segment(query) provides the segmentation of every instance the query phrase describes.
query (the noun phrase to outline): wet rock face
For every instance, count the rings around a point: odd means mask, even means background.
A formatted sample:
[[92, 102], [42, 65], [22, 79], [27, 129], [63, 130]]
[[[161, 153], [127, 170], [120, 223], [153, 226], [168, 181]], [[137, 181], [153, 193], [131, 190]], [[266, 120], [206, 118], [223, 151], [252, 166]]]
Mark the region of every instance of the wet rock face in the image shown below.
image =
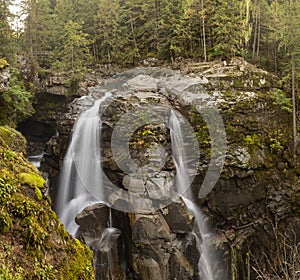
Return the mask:
[[[132, 256], [132, 266], [139, 279], [194, 279], [198, 279], [198, 263], [200, 255], [195, 235], [191, 234], [191, 229], [187, 226], [185, 230], [181, 229], [180, 235], [170, 228], [171, 223], [168, 223], [161, 212], [159, 211], [152, 214], [145, 215], [135, 214], [130, 214], [130, 222], [132, 230], [132, 239], [134, 244]], [[183, 203], [175, 203], [170, 205], [171, 208], [175, 208], [181, 213], [185, 212], [185, 216], [192, 216]]]
[[[129, 214], [129, 222], [130, 228], [125, 232], [118, 222], [119, 217], [115, 214], [109, 214], [109, 208], [103, 204], [99, 203], [87, 207], [80, 213], [76, 216], [76, 221], [80, 226], [77, 237], [90, 246], [94, 252], [95, 262], [96, 279], [105, 279], [109, 280], [114, 279], [125, 279], [126, 274], [122, 266], [122, 254], [127, 254], [127, 273], [132, 269], [135, 275], [134, 279], [161, 279], [199, 279], [197, 275], [198, 271], [198, 263], [200, 255], [198, 250], [198, 246], [195, 235], [191, 233], [191, 227], [187, 227], [178, 234], [170, 229], [170, 225], [159, 210], [151, 214]], [[193, 217], [182, 201], [170, 206], [174, 209], [175, 207], [181, 213], [186, 212], [185, 216], [189, 216], [193, 225]], [[123, 223], [127, 221], [123, 219], [119, 222]], [[122, 251], [125, 246], [126, 252]], [[114, 215], [110, 219], [109, 215]]]
[[[122, 220], [116, 214], [112, 220], [113, 226], [119, 229], [119, 234], [109, 232], [108, 228], [106, 206], [96, 205], [87, 208], [77, 216], [76, 221], [80, 226], [79, 231], [79, 238], [85, 241], [94, 251], [96, 255], [96, 269], [103, 279], [119, 279], [121, 260], [116, 257], [121, 254], [117, 242], [112, 236], [106, 239], [107, 233], [117, 236], [122, 241], [127, 253], [127, 271], [134, 275], [133, 279], [198, 279], [198, 262], [200, 255], [196, 238], [192, 233], [194, 224], [194, 217], [182, 200], [171, 203], [170, 198], [174, 192], [174, 184], [175, 166], [172, 159], [169, 133], [165, 123], [152, 123], [152, 119], [144, 118], [142, 124], [136, 124], [137, 129], [131, 132], [126, 131], [126, 127], [121, 127], [121, 136], [129, 132], [133, 135], [129, 139], [130, 146], [129, 153], [133, 163], [138, 168], [135, 173], [129, 174], [120, 167], [124, 155], [120, 153], [113, 154], [111, 144], [115, 126], [124, 114], [128, 113], [144, 104], [148, 105], [150, 101], [154, 110], [161, 110], [159, 104], [164, 104], [166, 108], [171, 108], [170, 101], [158, 92], [158, 80], [147, 76], [138, 76], [137, 79], [129, 80], [125, 86], [127, 90], [125, 94], [115, 93], [110, 101], [108, 106], [104, 103], [100, 109], [102, 116], [101, 147], [102, 161], [103, 168], [107, 176], [117, 187], [136, 198], [145, 194], [140, 206], [137, 200], [126, 200], [124, 196], [118, 195], [118, 191], [111, 194], [107, 200], [116, 207], [121, 204], [123, 210], [136, 213], [129, 213], [127, 223], [123, 215]], [[113, 263], [113, 268], [106, 271], [116, 271], [112, 274], [102, 271], [106, 261]], [[134, 118], [129, 118], [130, 125], [134, 125], [138, 115], [133, 114]], [[109, 249], [112, 259], [107, 259], [106, 249]], [[112, 243], [103, 246], [103, 239], [108, 240]], [[121, 146], [123, 139], [120, 139]], [[163, 205], [168, 205], [161, 209]], [[147, 114], [146, 110], [142, 112]], [[169, 110], [164, 113], [168, 114]]]
[[[102, 166], [107, 176], [118, 188], [138, 194], [150, 193], [158, 206], [163, 205], [172, 183], [175, 167], [171, 157], [167, 126], [145, 124], [135, 131], [130, 139], [130, 153], [136, 164], [147, 166], [147, 179], [141, 171], [140, 176], [133, 176], [121, 169], [111, 152], [111, 137], [115, 126], [124, 114], [136, 106], [150, 103], [154, 111], [160, 103], [174, 108], [186, 117], [194, 129], [199, 141], [200, 159], [197, 175], [192, 185], [193, 193], [198, 197], [200, 188], [210, 163], [211, 145], [209, 132], [206, 124], [199, 112], [203, 106], [212, 104], [217, 107], [221, 114], [226, 132], [227, 155], [220, 177], [210, 194], [198, 200], [204, 211], [213, 220], [218, 236], [214, 242], [223, 248], [227, 248], [227, 258], [231, 251], [233, 262], [239, 267], [233, 272], [237, 280], [246, 275], [247, 253], [251, 252], [256, 257], [261, 257], [263, 251], [268, 251], [272, 256], [275, 251], [274, 223], [283, 232], [297, 232], [299, 225], [299, 219], [295, 213], [299, 213], [299, 161], [291, 152], [291, 115], [277, 104], [276, 91], [279, 87], [275, 78], [267, 73], [240, 61], [234, 62], [230, 66], [217, 63], [210, 65], [199, 64], [183, 69], [189, 77], [165, 69], [136, 69], [107, 80], [106, 89], [96, 88], [92, 95], [100, 92], [111, 91], [114, 96], [106, 109], [101, 111], [102, 125], [101, 142]], [[130, 253], [128, 257], [133, 279], [174, 279], [178, 273], [184, 279], [193, 279], [191, 273], [199, 252], [193, 249], [195, 241], [191, 234], [193, 219], [181, 202], [176, 201], [151, 214], [129, 215], [128, 227], [121, 233], [127, 235], [125, 239]], [[94, 99], [88, 97], [74, 100], [69, 106], [69, 112], [59, 126], [60, 135], [52, 139], [53, 143], [49, 143], [49, 156], [56, 164], [55, 171], [57, 176], [69, 133], [76, 116], [76, 110], [82, 110], [90, 106]], [[153, 146], [152, 142], [157, 142], [164, 146], [166, 153], [166, 162], [160, 172], [155, 172], [155, 166], [161, 166], [160, 149]], [[110, 197], [110, 203], [130, 209], [131, 205], [118, 194]], [[65, 140], [61, 141], [61, 135], [65, 135]], [[125, 136], [127, 131], [120, 129]], [[150, 206], [154, 200], [149, 199]]]

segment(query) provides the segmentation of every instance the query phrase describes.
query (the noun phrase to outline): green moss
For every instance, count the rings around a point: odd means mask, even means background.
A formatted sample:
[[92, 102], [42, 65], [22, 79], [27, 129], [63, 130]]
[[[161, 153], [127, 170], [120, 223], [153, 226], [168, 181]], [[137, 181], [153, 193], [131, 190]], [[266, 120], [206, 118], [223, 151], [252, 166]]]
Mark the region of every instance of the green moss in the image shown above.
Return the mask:
[[21, 173], [17, 175], [21, 183], [22, 184], [26, 184], [32, 188], [34, 188], [39, 187], [39, 188], [44, 186], [45, 184], [45, 180], [40, 176], [34, 174], [28, 173]]
[[2, 265], [0, 268], [0, 280], [19, 280], [23, 279], [21, 273], [16, 273], [12, 271], [10, 271], [10, 268], [5, 265]]
[[41, 201], [43, 199], [43, 195], [41, 191], [38, 187], [35, 187], [35, 191], [34, 189], [37, 200]]
[[255, 133], [251, 135], [247, 135], [245, 138], [246, 145], [249, 146], [255, 145], [259, 147], [262, 147], [261, 139], [262, 137], [257, 135], [257, 133], [256, 135]]
[[4, 69], [6, 67], [10, 65], [8, 63], [5, 59], [1, 58], [0, 58], [0, 69]]
[[45, 183], [44, 179], [40, 177], [37, 169], [30, 163], [25, 158], [22, 152], [14, 151], [9, 147], [17, 147], [14, 137], [15, 131], [7, 127], [0, 127], [2, 133], [0, 136], [0, 280], [21, 279], [94, 279], [93, 266], [93, 256], [89, 248], [83, 245], [67, 234], [63, 226], [51, 208], [49, 200], [43, 198], [42, 189]]
[[0, 137], [9, 147], [11, 149], [16, 152], [21, 152], [25, 154], [26, 150], [26, 140], [24, 136], [19, 132], [12, 128], [7, 126], [0, 126]]
[[[41, 222], [39, 221], [37, 216], [32, 215], [28, 217], [27, 217], [21, 221], [20, 225], [24, 228], [22, 237], [24, 241], [24, 244], [29, 244], [33, 246], [39, 246], [43, 244], [45, 241], [45, 239], [48, 235], [45, 228], [43, 228]], [[39, 249], [37, 248], [39, 247], [35, 247], [35, 250]]]
[[12, 220], [6, 210], [3, 208], [1, 209], [0, 207], [0, 234], [6, 234], [11, 230], [12, 224]]
[[83, 256], [90, 255], [88, 256], [92, 259], [93, 257], [92, 252], [85, 246], [78, 241], [79, 240], [74, 239], [72, 245], [70, 249], [70, 254], [73, 254], [73, 258], [69, 260], [67, 258], [66, 261], [66, 265], [63, 269], [63, 279], [65, 280], [80, 279], [88, 279], [90, 274], [94, 274], [94, 271], [93, 266], [90, 261], [87, 261], [86, 257], [81, 257]]
[[21, 193], [16, 193], [11, 196], [11, 197], [10, 201], [7, 201], [7, 207], [9, 211], [13, 216], [21, 218], [26, 218], [26, 217], [31, 215], [35, 216], [40, 214], [41, 207], [36, 201], [29, 198], [28, 196]]

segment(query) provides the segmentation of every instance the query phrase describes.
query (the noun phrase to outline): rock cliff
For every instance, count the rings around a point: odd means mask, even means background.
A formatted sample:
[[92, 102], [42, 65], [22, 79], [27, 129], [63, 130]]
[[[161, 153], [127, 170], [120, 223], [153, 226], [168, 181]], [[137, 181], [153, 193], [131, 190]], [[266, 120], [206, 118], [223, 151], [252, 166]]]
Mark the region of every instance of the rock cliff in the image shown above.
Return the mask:
[[[180, 70], [174, 71], [169, 69], [153, 68], [134, 69], [110, 78], [101, 83], [102, 87], [97, 86], [88, 88], [88, 96], [75, 99], [66, 107], [66, 113], [55, 120], [56, 129], [58, 133], [51, 138], [47, 145], [44, 169], [49, 175], [54, 195], [62, 159], [68, 142], [72, 125], [80, 112], [92, 105], [94, 101], [108, 91], [113, 92], [114, 100], [107, 108], [103, 117], [102, 160], [103, 168], [112, 183], [123, 189], [140, 190], [153, 187], [133, 178], [129, 178], [118, 168], [110, 151], [110, 137], [114, 126], [122, 115], [138, 104], [143, 103], [151, 104], [154, 110], [158, 104], [170, 106], [185, 117], [192, 126], [199, 141], [200, 158], [196, 176], [192, 185], [195, 200], [210, 219], [217, 236], [212, 241], [212, 246], [221, 252], [226, 271], [230, 269], [233, 279], [245, 279], [254, 278], [264, 272], [273, 270], [280, 275], [284, 262], [294, 264], [295, 259], [285, 259], [284, 253], [287, 248], [299, 248], [299, 191], [299, 155], [292, 152], [291, 117], [289, 101], [276, 77], [241, 60], [236, 59], [225, 65], [221, 62], [205, 63], [191, 63], [180, 66]], [[168, 226], [161, 226], [161, 214], [148, 215], [122, 215], [127, 225], [126, 234], [131, 270], [136, 279], [150, 279], [148, 275], [161, 279], [173, 279], [177, 273], [188, 280], [192, 273], [189, 265], [197, 258], [197, 251], [191, 258], [184, 253], [194, 241], [188, 238], [189, 234], [184, 231], [185, 239], [178, 239], [183, 223], [172, 225], [173, 218], [163, 217]], [[163, 145], [168, 130], [164, 127], [143, 126], [131, 140], [132, 156], [139, 160], [141, 155], [148, 160], [149, 145], [154, 139]], [[215, 145], [225, 139], [226, 155], [215, 161], [225, 159], [221, 174], [212, 190], [204, 197], [198, 197], [201, 186], [209, 169]], [[214, 133], [214, 116], [208, 114], [213, 121], [208, 122], [207, 115], [200, 112], [209, 107], [217, 108], [223, 123], [226, 135]], [[152, 233], [150, 245], [145, 243], [142, 234], [145, 228], [148, 235]], [[174, 165], [164, 167], [170, 175], [174, 170]], [[213, 135], [225, 136], [223, 140]], [[179, 251], [175, 248], [180, 242]], [[166, 182], [165, 177], [159, 179]], [[174, 269], [168, 270], [168, 265]], [[165, 162], [172, 162], [170, 158]], [[167, 185], [162, 185], [165, 190]]]

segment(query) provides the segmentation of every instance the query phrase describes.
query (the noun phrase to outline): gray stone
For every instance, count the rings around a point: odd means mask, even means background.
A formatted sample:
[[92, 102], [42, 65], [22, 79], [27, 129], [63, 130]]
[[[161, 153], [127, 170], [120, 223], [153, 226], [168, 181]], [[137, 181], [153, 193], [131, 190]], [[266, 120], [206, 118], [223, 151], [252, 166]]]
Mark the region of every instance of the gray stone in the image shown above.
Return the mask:
[[78, 225], [83, 229], [91, 230], [92, 229], [98, 227], [104, 228], [108, 226], [107, 225], [109, 214], [109, 208], [105, 205], [101, 203], [97, 203], [90, 206], [88, 206], [80, 213], [76, 216], [75, 220]]
[[166, 222], [162, 215], [158, 214], [148, 215], [134, 214], [130, 215], [130, 218], [132, 226], [132, 236], [134, 241], [140, 244], [148, 244], [153, 239], [158, 239], [171, 240], [171, 234], [169, 226]]
[[[162, 200], [166, 200], [172, 197], [173, 192], [172, 188], [173, 182], [171, 177], [169, 173], [169, 177], [155, 177], [148, 178], [148, 179], [145, 186], [147, 191], [147, 193], [151, 198], [156, 199]], [[165, 175], [167, 176], [167, 174], [163, 174]]]
[[166, 278], [163, 278], [159, 264], [152, 258], [142, 257], [142, 258], [139, 256], [135, 256], [134, 261], [134, 267], [135, 271], [137, 271], [141, 277], [142, 280], [163, 280]]
[[166, 221], [170, 227], [171, 230], [176, 233], [187, 233], [192, 231], [193, 230], [194, 222], [194, 218], [193, 214], [189, 211], [182, 199], [181, 198], [176, 202], [172, 203], [166, 207], [161, 210], [161, 212]]
[[95, 257], [95, 280], [121, 280], [125, 279], [120, 264], [119, 259], [118, 244], [118, 240], [120, 236], [121, 232], [117, 229], [113, 228], [106, 228], [103, 232], [101, 238], [100, 238], [89, 245], [93, 249]]
[[146, 75], [139, 75], [127, 81], [123, 86], [126, 89], [131, 89], [139, 91], [141, 91], [156, 92], [158, 88], [158, 84], [159, 80]]
[[10, 72], [10, 68], [8, 67], [3, 68], [5, 69], [0, 69], [0, 93], [5, 91], [8, 90], [9, 86]]
[[127, 175], [123, 177], [123, 182], [122, 182], [124, 187], [131, 192], [144, 194], [145, 192], [145, 187], [144, 180], [141, 178], [137, 178], [133, 176]]

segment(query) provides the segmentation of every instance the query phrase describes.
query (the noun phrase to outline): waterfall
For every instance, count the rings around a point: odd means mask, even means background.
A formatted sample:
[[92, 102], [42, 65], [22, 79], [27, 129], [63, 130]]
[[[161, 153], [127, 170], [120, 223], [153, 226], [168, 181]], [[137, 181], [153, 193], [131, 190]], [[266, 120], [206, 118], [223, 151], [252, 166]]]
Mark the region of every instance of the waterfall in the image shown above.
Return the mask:
[[75, 222], [76, 215], [82, 211], [87, 205], [104, 200], [104, 196], [102, 182], [102, 171], [100, 163], [100, 138], [101, 122], [98, 113], [100, 104], [112, 94], [108, 93], [95, 102], [94, 106], [81, 114], [74, 126], [71, 141], [62, 165], [62, 169], [59, 184], [56, 208], [56, 212], [70, 234], [75, 235], [79, 226]]
[[200, 279], [207, 280], [215, 280], [212, 264], [216, 261], [215, 251], [209, 246], [209, 240], [213, 235], [206, 223], [206, 218], [199, 207], [192, 201], [192, 193], [189, 187], [191, 183], [189, 178], [185, 145], [186, 145], [181, 128], [180, 122], [174, 111], [171, 109], [169, 121], [169, 125], [172, 147], [172, 152], [173, 158], [176, 168], [176, 174], [175, 186], [176, 190], [182, 197], [186, 205], [193, 214], [194, 214], [195, 218], [194, 234], [196, 235], [200, 250], [201, 256], [198, 265]]

